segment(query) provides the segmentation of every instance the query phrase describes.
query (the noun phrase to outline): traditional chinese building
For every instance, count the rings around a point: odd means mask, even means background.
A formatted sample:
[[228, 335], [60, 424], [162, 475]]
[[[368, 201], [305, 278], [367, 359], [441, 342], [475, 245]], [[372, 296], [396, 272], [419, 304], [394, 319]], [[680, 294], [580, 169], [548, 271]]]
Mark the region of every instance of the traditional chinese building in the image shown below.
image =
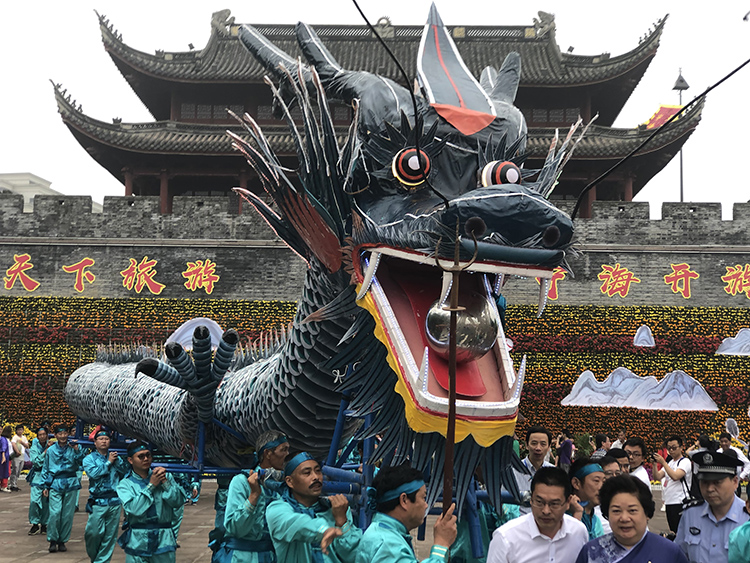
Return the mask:
[[[232, 147], [225, 128], [232, 123], [225, 111], [248, 112], [256, 119], [279, 154], [293, 165], [291, 139], [285, 126], [271, 115], [271, 92], [263, 80], [265, 71], [236, 39], [239, 26], [225, 9], [212, 15], [210, 36], [203, 50], [145, 53], [129, 47], [104, 16], [99, 17], [104, 47], [119, 70], [156, 120], [146, 123], [101, 122], [82, 113], [59, 84], [54, 88], [59, 110], [66, 125], [91, 156], [124, 184], [124, 195], [159, 195], [162, 212], [170, 211], [172, 198], [177, 195], [228, 195], [234, 185], [260, 191], [260, 184]], [[478, 77], [486, 65], [498, 66], [510, 50], [522, 55], [522, 76], [516, 103], [526, 116], [529, 128], [527, 167], [540, 167], [557, 128], [564, 130], [580, 116], [587, 122], [598, 113], [598, 118], [566, 167], [553, 198], [576, 199], [585, 186], [637, 147], [653, 132], [644, 126], [628, 130], [611, 127], [657, 52], [666, 17], [632, 50], [616, 57], [606, 53], [589, 57], [562, 52], [556, 42], [554, 16], [540, 12], [540, 19], [527, 26], [453, 26], [448, 28], [469, 69]], [[698, 104], [616, 170], [608, 179], [589, 192], [581, 216], [589, 216], [592, 200], [628, 201], [675, 156], [699, 122], [703, 104]], [[336, 59], [346, 68], [366, 70], [403, 82], [395, 65], [366, 26], [316, 25], [316, 31]], [[423, 26], [394, 26], [384, 18], [378, 24], [379, 31], [411, 77], [415, 75], [418, 46]], [[267, 38], [294, 57], [300, 56], [292, 25], [255, 25]], [[351, 116], [348, 107], [333, 107], [334, 120], [343, 134]]]

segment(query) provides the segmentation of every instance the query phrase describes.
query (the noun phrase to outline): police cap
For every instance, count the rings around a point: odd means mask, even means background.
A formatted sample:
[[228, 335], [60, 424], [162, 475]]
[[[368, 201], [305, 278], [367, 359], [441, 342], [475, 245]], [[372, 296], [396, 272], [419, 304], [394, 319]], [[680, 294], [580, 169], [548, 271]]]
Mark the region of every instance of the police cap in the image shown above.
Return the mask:
[[697, 466], [696, 477], [701, 480], [719, 480], [729, 476], [733, 476], [737, 475], [737, 468], [743, 464], [737, 458], [719, 452], [709, 451], [702, 451], [693, 455], [692, 460]]

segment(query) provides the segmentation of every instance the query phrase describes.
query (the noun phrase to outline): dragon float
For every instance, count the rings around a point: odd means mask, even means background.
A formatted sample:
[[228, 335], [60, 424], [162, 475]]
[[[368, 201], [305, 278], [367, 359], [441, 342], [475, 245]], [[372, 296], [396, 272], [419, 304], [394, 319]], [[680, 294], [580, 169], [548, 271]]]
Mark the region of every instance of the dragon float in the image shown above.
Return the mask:
[[[527, 131], [523, 115], [514, 105], [521, 69], [520, 55], [509, 53], [499, 70], [487, 67], [478, 82], [469, 72], [433, 4], [420, 42], [417, 94], [382, 76], [342, 68], [307, 24], [296, 25], [297, 40], [308, 63], [295, 60], [250, 26], [241, 26], [238, 38], [270, 72], [275, 111], [287, 121], [299, 159], [298, 170], [286, 170], [251, 116], [238, 118], [244, 130], [230, 135], [259, 176], [274, 205], [247, 191], [243, 193], [274, 230], [309, 265], [294, 321], [283, 339], [251, 358], [235, 353], [239, 337], [233, 329], [212, 340], [207, 327], [196, 328], [191, 353], [177, 342], [166, 343], [164, 362], [150, 356], [119, 364], [102, 358], [73, 372], [64, 393], [73, 412], [85, 421], [109, 425], [124, 435], [146, 439], [172, 455], [192, 456], [199, 421], [205, 423], [205, 461], [230, 468], [249, 464], [248, 446], [266, 429], [279, 429], [289, 437], [292, 447], [321, 454], [329, 450], [342, 396], [351, 401], [340, 445], [352, 438], [383, 436], [372, 460], [405, 461], [431, 472], [430, 503], [441, 494], [448, 407], [447, 315], [443, 308], [452, 281], [441, 265], [457, 263], [461, 267], [459, 304], [465, 308], [458, 321], [455, 481], [456, 496], [461, 501], [478, 466], [482, 467], [490, 500], [499, 507], [502, 488], [518, 493], [512, 469], [523, 470], [511, 447], [523, 381], [526, 358], [515, 370], [496, 303], [509, 276], [541, 278], [540, 315], [553, 269], [563, 265], [573, 242], [573, 221], [547, 199], [583, 130], [579, 119], [564, 138], [555, 138], [541, 170], [523, 168]], [[353, 118], [347, 139], [339, 143], [328, 106], [329, 98], [351, 106]], [[303, 128], [299, 130], [290, 110], [296, 103], [301, 111]]]

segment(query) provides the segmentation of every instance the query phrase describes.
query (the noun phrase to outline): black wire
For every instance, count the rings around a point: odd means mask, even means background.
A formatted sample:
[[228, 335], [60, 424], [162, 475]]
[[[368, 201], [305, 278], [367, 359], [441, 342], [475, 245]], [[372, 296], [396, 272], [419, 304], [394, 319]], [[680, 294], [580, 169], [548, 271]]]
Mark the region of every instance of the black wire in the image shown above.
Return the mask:
[[[402, 76], [412, 100], [415, 123], [415, 131], [420, 123], [419, 117], [417, 101], [410, 83], [409, 77], [397, 58], [368, 19], [360, 7], [356, 0], [351, 0], [366, 24], [382, 45], [390, 57], [395, 63]], [[421, 131], [417, 130], [415, 136], [415, 149], [417, 153], [417, 158], [422, 179], [429, 189], [443, 200], [446, 207], [450, 207], [449, 200], [435, 188], [431, 184], [425, 174], [425, 170], [420, 155], [419, 142], [419, 138]]]
[[640, 150], [666, 127], [699, 100], [728, 79], [744, 67], [750, 63], [750, 59], [748, 59], [713, 85], [707, 88], [704, 92], [697, 96], [676, 113], [667, 121], [657, 129], [639, 145], [605, 172], [586, 186], [582, 191], [571, 214], [571, 219], [575, 219], [585, 194], [608, 176], [616, 169], [633, 156], [636, 152]]

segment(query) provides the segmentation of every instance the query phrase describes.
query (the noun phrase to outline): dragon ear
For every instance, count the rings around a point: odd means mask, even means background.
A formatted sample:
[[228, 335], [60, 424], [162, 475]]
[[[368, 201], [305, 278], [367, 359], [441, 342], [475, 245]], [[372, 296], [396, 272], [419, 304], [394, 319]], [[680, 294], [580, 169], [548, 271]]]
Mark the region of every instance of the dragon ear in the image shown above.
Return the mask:
[[521, 70], [521, 56], [516, 52], [511, 52], [506, 57], [500, 69], [495, 78], [495, 83], [490, 93], [492, 100], [513, 104], [516, 96], [520, 80]]

